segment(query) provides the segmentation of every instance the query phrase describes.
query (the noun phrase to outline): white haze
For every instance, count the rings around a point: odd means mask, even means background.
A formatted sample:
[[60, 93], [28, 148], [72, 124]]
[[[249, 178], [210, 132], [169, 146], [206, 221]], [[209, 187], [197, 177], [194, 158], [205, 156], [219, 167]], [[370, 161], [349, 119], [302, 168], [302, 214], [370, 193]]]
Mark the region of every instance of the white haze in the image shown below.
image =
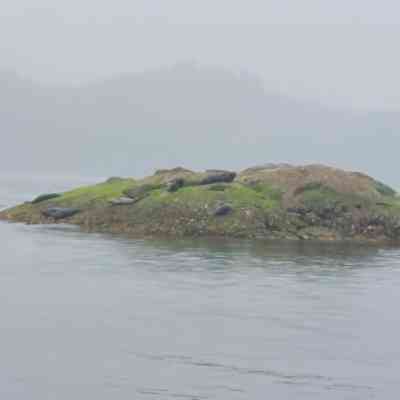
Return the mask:
[[0, 114], [0, 125], [2, 138], [1, 171], [51, 171], [99, 175], [108, 174], [142, 175], [158, 167], [181, 165], [196, 168], [218, 167], [239, 168], [271, 161], [320, 162], [368, 172], [398, 187], [400, 182], [396, 169], [397, 153], [400, 144], [399, 87], [400, 56], [397, 50], [400, 27], [397, 23], [400, 7], [395, 1], [352, 0], [331, 2], [314, 0], [294, 1], [176, 1], [95, 1], [15, 0], [1, 3], [0, 22], [0, 71]]

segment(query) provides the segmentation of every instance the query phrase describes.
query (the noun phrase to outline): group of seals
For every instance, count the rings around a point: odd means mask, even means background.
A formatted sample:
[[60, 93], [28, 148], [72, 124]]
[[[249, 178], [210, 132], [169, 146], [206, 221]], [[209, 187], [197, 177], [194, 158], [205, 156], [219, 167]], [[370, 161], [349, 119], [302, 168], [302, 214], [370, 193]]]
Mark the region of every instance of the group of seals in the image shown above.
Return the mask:
[[[124, 192], [124, 196], [111, 200], [110, 203], [113, 206], [121, 206], [134, 204], [148, 196], [152, 190], [160, 188], [160, 186], [146, 184], [128, 190]], [[217, 183], [230, 183], [236, 178], [236, 173], [222, 170], [207, 170], [205, 174], [200, 181], [191, 184], [194, 185], [209, 185]], [[81, 211], [77, 208], [59, 207], [51, 206], [41, 211], [42, 215], [48, 218], [59, 220], [74, 216]], [[169, 192], [176, 192], [187, 184], [189, 185], [184, 178], [177, 177], [164, 184], [164, 188]], [[213, 213], [214, 216], [224, 216], [233, 211], [232, 206], [223, 203], [217, 205]], [[51, 193], [38, 196], [30, 204], [37, 204], [42, 202], [60, 197], [62, 195], [55, 193]], [[113, 181], [118, 178], [112, 178], [108, 181]]]

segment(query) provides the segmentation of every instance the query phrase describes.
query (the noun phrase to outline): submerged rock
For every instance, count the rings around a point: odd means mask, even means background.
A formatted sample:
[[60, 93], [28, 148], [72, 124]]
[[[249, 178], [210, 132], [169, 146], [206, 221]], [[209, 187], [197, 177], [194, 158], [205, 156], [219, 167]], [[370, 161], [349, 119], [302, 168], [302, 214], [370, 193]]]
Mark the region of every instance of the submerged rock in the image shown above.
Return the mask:
[[56, 220], [70, 217], [80, 212], [80, 210], [76, 208], [72, 208], [54, 207], [50, 207], [42, 211], [42, 213], [45, 217], [52, 218], [56, 219]]
[[55, 199], [56, 198], [61, 197], [61, 195], [57, 193], [51, 193], [47, 194], [43, 194], [35, 198], [31, 203], [32, 204], [37, 204], [51, 199]]

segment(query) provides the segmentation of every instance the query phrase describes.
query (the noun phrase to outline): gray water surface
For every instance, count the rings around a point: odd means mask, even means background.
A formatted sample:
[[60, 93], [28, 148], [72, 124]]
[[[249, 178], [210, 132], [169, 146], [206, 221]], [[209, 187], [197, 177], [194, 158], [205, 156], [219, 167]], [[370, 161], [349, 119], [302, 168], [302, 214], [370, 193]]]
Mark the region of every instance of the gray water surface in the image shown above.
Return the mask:
[[[76, 400], [135, 399], [396, 399], [400, 390], [399, 372], [400, 368], [400, 320], [398, 312], [400, 301], [400, 250], [348, 244], [278, 243], [204, 240], [144, 241], [114, 236], [82, 233], [70, 226], [29, 226], [0, 222], [0, 399], [39, 399]], [[9, 186], [6, 178], [0, 178], [0, 204], [9, 205], [55, 186], [50, 180], [35, 193], [35, 182], [15, 181]], [[65, 180], [65, 188], [73, 183]]]

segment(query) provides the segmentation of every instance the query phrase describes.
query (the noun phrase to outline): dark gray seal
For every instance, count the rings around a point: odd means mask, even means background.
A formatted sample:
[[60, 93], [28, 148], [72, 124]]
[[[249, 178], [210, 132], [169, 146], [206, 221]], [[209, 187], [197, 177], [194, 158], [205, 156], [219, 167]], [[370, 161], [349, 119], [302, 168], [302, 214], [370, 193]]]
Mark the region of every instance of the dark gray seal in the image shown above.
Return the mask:
[[115, 206], [126, 205], [130, 205], [135, 203], [135, 200], [128, 197], [119, 197], [121, 198], [117, 198], [110, 201], [111, 205]]
[[155, 185], [145, 184], [143, 185], [137, 186], [126, 190], [123, 192], [124, 196], [125, 196], [134, 200], [134, 202], [137, 202], [143, 199], [149, 195], [150, 195], [151, 191], [158, 189], [162, 186], [158, 185]]
[[80, 212], [80, 210], [76, 208], [72, 208], [54, 207], [50, 207], [42, 211], [42, 213], [45, 217], [57, 219], [56, 220], [67, 218], [72, 216]]
[[173, 179], [166, 183], [166, 190], [169, 192], [175, 192], [177, 191], [185, 185], [185, 180], [182, 178], [175, 178], [177, 179]]
[[201, 180], [200, 185], [205, 185], [217, 183], [231, 183], [235, 178], [237, 174], [234, 172], [219, 170], [207, 170], [206, 172], [206, 176]]
[[227, 215], [233, 211], [233, 209], [231, 205], [223, 203], [219, 204], [218, 204], [215, 209], [213, 214], [218, 217]]
[[47, 194], [43, 194], [35, 198], [31, 203], [32, 204], [36, 204], [52, 199], [60, 197], [61, 195], [57, 193], [51, 193]]

